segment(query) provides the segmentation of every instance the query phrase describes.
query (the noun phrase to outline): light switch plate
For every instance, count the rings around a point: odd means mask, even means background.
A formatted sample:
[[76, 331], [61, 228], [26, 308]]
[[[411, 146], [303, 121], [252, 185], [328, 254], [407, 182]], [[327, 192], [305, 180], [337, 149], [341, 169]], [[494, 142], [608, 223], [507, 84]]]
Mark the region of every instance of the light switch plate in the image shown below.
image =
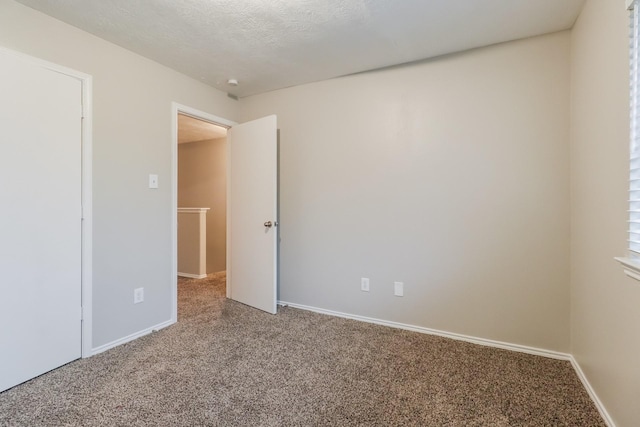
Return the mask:
[[153, 189], [157, 189], [158, 187], [158, 175], [156, 174], [150, 174], [149, 177], [149, 188]]

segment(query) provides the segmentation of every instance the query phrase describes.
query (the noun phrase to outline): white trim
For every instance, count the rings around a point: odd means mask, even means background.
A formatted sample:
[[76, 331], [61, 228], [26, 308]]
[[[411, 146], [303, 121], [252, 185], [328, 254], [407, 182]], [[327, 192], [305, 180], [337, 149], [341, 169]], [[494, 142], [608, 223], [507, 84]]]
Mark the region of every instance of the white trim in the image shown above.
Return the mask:
[[[178, 152], [178, 114], [181, 113], [197, 119], [207, 121], [228, 128], [236, 124], [235, 122], [207, 113], [172, 101], [171, 106], [171, 139], [172, 143], [171, 152], [171, 245], [172, 249], [171, 260], [171, 282], [172, 289], [171, 302], [171, 322], [177, 322], [177, 278], [178, 274], [177, 265], [177, 229], [178, 201], [177, 192]], [[227, 285], [227, 296], [229, 296], [229, 290]], [[227, 200], [229, 195], [227, 191]]]
[[[191, 117], [196, 119], [205, 121], [227, 128], [227, 129], [237, 124], [236, 122], [211, 114], [183, 105], [173, 102], [172, 105], [176, 114], [180, 113]], [[175, 134], [176, 139], [178, 134]]]
[[607, 411], [604, 405], [599, 398], [592, 387], [583, 371], [578, 363], [572, 355], [570, 361], [578, 377], [582, 383], [595, 405], [605, 423], [609, 427], [616, 427], [615, 423]]
[[636, 280], [640, 281], [640, 263], [637, 259], [620, 257], [615, 257], [614, 259], [619, 262], [623, 266], [624, 272], [626, 275]]
[[571, 360], [570, 354], [532, 347], [481, 338], [443, 331], [419, 326], [356, 315], [287, 302], [282, 301], [278, 301], [278, 304], [309, 311], [370, 323], [406, 330], [458, 340], [486, 346], [498, 348], [545, 357], [562, 360]]
[[230, 237], [231, 223], [232, 218], [230, 206], [231, 182], [231, 174], [229, 162], [231, 158], [231, 148], [229, 142], [226, 145], [226, 200], [226, 253], [226, 281], [225, 286], [227, 299], [232, 299], [231, 278], [231, 263], [232, 261], [230, 256], [231, 252], [231, 241]]
[[626, 6], [627, 10], [633, 10], [634, 8], [634, 4], [636, 0], [626, 0]]
[[81, 344], [81, 357], [85, 358], [92, 355], [92, 288], [92, 234], [93, 227], [92, 216], [92, 150], [93, 144], [92, 135], [93, 109], [92, 111], [93, 93], [92, 75], [87, 74], [16, 51], [9, 49], [0, 46], [0, 53], [8, 54], [28, 63], [77, 79], [81, 82], [82, 102], [81, 166], [82, 170], [81, 197], [82, 202], [81, 213], [82, 220], [81, 227]]
[[187, 278], [198, 279], [202, 279], [207, 277], [207, 274], [203, 274], [199, 275], [187, 273], [178, 272], [177, 275], [178, 276]]
[[171, 296], [170, 303], [171, 321], [177, 322], [177, 304], [178, 300], [177, 279], [178, 272], [177, 259], [178, 259], [177, 252], [177, 220], [178, 216], [177, 211], [178, 206], [177, 197], [177, 167], [178, 157], [177, 153], [178, 147], [178, 119], [179, 105], [173, 102], [171, 106], [171, 199], [171, 234], [170, 238], [171, 246], [171, 266], [170, 271], [171, 277], [170, 281], [171, 285]]
[[92, 350], [94, 355], [98, 354], [111, 349], [149, 334], [160, 330], [172, 325], [177, 322], [169, 320], [161, 323], [154, 326], [113, 341], [95, 348]]
[[92, 355], [93, 318], [92, 314], [93, 300], [93, 272], [92, 268], [93, 252], [93, 210], [92, 185], [93, 145], [92, 139], [93, 129], [93, 84], [91, 75], [82, 79], [83, 103], [82, 142], [82, 199], [83, 203], [82, 238], [82, 308], [83, 312], [82, 331], [82, 348], [81, 352], [83, 359]]
[[569, 361], [606, 424], [610, 427], [616, 427], [615, 424], [590, 384], [579, 364], [571, 354], [564, 353], [543, 349], [470, 336], [417, 326], [356, 315], [283, 301], [278, 301], [278, 305], [291, 307], [308, 311], [375, 324], [432, 335], [438, 336], [485, 346], [497, 348], [550, 358]]
[[178, 207], [178, 213], [189, 214], [198, 214], [205, 213], [211, 209], [209, 208], [182, 208]]
[[90, 79], [91, 77], [89, 74], [83, 73], [73, 69], [54, 63], [45, 60], [17, 51], [0, 46], [0, 52], [15, 56], [16, 57], [31, 64], [56, 72], [70, 76], [81, 80]]

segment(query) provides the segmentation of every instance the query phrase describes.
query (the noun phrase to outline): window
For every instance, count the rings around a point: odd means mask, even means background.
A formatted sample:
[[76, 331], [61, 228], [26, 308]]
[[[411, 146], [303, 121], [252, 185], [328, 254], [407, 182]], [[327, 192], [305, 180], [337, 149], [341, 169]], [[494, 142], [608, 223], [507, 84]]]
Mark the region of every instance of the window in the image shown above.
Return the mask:
[[627, 5], [630, 12], [630, 173], [629, 196], [629, 235], [628, 240], [629, 258], [616, 258], [624, 267], [625, 273], [636, 280], [640, 280], [640, 47], [640, 0], [627, 0]]
[[632, 0], [630, 6], [630, 22], [631, 33], [630, 42], [630, 107], [631, 112], [630, 121], [631, 125], [630, 136], [630, 163], [629, 218], [629, 250], [635, 254], [640, 255], [640, 90], [639, 86], [640, 76], [639, 56], [640, 52], [639, 47], [639, 24], [640, 7], [635, 7], [639, 0]]

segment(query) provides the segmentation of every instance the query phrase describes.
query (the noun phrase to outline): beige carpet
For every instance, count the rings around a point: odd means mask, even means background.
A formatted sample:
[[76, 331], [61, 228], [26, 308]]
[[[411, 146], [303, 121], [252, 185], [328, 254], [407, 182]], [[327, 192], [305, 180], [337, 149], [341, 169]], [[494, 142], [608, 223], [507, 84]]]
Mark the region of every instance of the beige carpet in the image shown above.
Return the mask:
[[70, 364], [0, 394], [0, 426], [408, 426], [605, 426], [568, 362], [527, 355], [282, 307], [277, 316], [269, 315], [224, 298], [224, 273], [201, 280], [179, 280], [179, 324], [96, 356]]

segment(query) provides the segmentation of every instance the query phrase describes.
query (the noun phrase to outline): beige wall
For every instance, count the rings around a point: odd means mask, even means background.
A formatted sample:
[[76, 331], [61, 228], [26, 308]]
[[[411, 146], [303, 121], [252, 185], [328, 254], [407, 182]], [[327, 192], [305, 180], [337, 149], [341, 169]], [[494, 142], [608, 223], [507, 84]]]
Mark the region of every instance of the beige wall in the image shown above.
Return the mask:
[[178, 206], [183, 207], [208, 207], [212, 209], [207, 213], [207, 274], [226, 270], [226, 138], [202, 141], [180, 144], [178, 151]]
[[587, 2], [572, 32], [572, 96], [571, 133], [572, 255], [572, 351], [596, 392], [619, 427], [637, 426], [640, 421], [640, 406], [637, 401], [640, 396], [640, 284], [624, 275], [621, 267], [612, 258], [626, 255], [627, 203], [629, 145], [628, 72], [628, 20], [623, 1], [592, 0]]
[[[421, 63], [290, 88], [240, 100], [243, 120], [277, 113], [280, 133], [281, 223], [281, 300], [497, 340], [564, 352], [569, 351], [569, 32], [498, 45]], [[393, 297], [393, 281], [405, 282], [405, 297]], [[371, 293], [360, 292], [360, 277], [371, 278]]]
[[[241, 100], [244, 120], [277, 113], [281, 130], [281, 298], [288, 301], [574, 354], [595, 390], [619, 426], [634, 426], [640, 417], [635, 398], [640, 395], [640, 371], [636, 366], [640, 351], [640, 285], [625, 276], [612, 257], [625, 255], [628, 145], [628, 111], [627, 18], [622, 1], [589, 0], [573, 31], [499, 45], [421, 63], [286, 89]], [[0, 45], [81, 71], [94, 76], [94, 346], [108, 343], [169, 319], [171, 294], [170, 104], [171, 100], [235, 121], [239, 116], [238, 104], [214, 89], [12, 1], [0, 0]], [[145, 286], [145, 304], [132, 305], [133, 288]], [[405, 281], [405, 298], [392, 297], [393, 280]], [[160, 189], [146, 189], [148, 173], [160, 174]], [[359, 292], [359, 277], [371, 278], [371, 293]]]
[[[236, 120], [238, 104], [223, 93], [151, 61], [10, 0], [0, 0], [0, 45], [89, 74], [93, 76], [93, 159], [93, 220], [93, 347], [106, 344], [169, 320], [171, 316], [172, 251], [171, 242], [171, 215], [173, 210], [171, 198], [171, 101], [231, 120]], [[145, 287], [145, 302], [133, 305], [133, 289]], [[147, 189], [149, 173], [158, 173], [160, 189], [154, 190]]]

